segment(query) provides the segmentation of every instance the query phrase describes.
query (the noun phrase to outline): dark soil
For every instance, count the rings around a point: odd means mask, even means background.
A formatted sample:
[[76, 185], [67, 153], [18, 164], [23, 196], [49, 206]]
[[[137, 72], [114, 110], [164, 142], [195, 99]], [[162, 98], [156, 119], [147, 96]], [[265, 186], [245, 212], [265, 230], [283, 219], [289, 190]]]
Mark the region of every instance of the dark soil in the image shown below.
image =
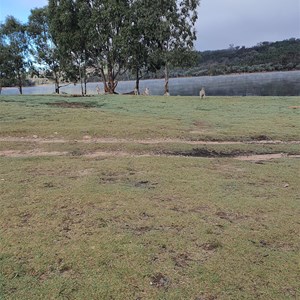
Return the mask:
[[191, 260], [186, 253], [181, 253], [183, 254], [180, 254], [175, 257], [173, 257], [173, 260], [175, 264], [175, 266], [182, 268], [184, 268], [188, 266], [189, 265], [189, 261], [191, 261]]
[[151, 277], [151, 285], [156, 287], [159, 288], [167, 288], [170, 284], [170, 279], [161, 273], [158, 273]]
[[155, 182], [153, 183], [150, 182], [146, 180], [144, 181], [140, 181], [134, 184], [135, 187], [140, 188], [150, 189], [154, 189], [157, 187], [155, 186], [159, 184]]
[[100, 107], [104, 105], [105, 104], [100, 105], [96, 103], [92, 102], [72, 102], [61, 101], [57, 102], [51, 103], [46, 103], [47, 105], [52, 106], [66, 108], [89, 108]]
[[250, 152], [245, 153], [238, 150], [236, 150], [229, 152], [218, 151], [205, 149], [197, 148], [195, 148], [189, 151], [176, 151], [171, 153], [167, 153], [165, 154], [178, 156], [197, 157], [210, 157], [214, 158], [219, 157], [233, 157], [243, 155], [251, 155], [256, 153]]
[[219, 241], [213, 241], [205, 243], [201, 245], [200, 245], [202, 249], [204, 249], [206, 251], [214, 251], [219, 248], [223, 246], [222, 245]]
[[271, 140], [271, 138], [265, 135], [260, 135], [256, 136], [252, 136], [251, 139], [255, 141], [264, 141]]

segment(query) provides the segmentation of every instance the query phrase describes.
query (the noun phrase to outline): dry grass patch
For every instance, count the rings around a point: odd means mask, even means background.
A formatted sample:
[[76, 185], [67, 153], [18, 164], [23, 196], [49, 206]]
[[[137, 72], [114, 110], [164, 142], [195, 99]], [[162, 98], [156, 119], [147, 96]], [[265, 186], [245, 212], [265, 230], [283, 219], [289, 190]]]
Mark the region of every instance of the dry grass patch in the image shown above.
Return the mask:
[[[299, 101], [297, 97], [278, 98], [212, 97], [204, 103], [195, 97], [144, 97], [122, 96], [88, 97], [84, 102], [97, 104], [90, 108], [57, 107], [45, 104], [61, 102], [62, 97], [26, 97], [0, 97], [0, 137], [31, 138], [26, 141], [3, 139], [0, 144], [0, 151], [16, 151], [33, 155], [14, 157], [0, 157], [0, 299], [11, 299], [173, 299], [295, 299], [300, 292], [299, 279], [300, 211], [299, 176], [300, 160], [284, 156], [299, 153], [299, 145], [295, 143], [263, 144], [261, 139], [288, 141], [297, 140], [298, 133], [297, 124], [299, 111], [287, 109]], [[262, 154], [276, 154], [285, 153], [280, 159], [263, 161], [241, 161], [234, 159], [233, 155]], [[239, 143], [223, 144], [184, 144], [182, 140], [234, 141]], [[83, 103], [83, 99], [65, 97], [62, 101]], [[149, 143], [135, 143], [146, 139], [169, 142]], [[209, 129], [204, 133], [191, 134], [190, 130], [205, 129]], [[43, 157], [35, 155], [38, 151], [49, 154]], [[65, 154], [61, 156], [49, 156], [53, 152]], [[93, 152], [105, 154], [92, 157]]]

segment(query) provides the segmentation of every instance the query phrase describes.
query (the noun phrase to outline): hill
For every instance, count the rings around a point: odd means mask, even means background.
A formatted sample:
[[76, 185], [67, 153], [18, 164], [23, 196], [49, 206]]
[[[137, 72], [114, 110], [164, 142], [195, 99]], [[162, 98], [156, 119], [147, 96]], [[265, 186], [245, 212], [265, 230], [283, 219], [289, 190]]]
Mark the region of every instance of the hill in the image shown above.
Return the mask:
[[262, 42], [253, 47], [247, 48], [243, 46], [231, 46], [227, 49], [210, 51], [197, 52], [197, 59], [194, 67], [185, 69], [173, 68], [171, 76], [175, 77], [184, 76], [220, 75], [223, 74], [260, 72], [281, 71], [300, 70], [300, 39], [290, 38], [292, 39], [274, 42]]

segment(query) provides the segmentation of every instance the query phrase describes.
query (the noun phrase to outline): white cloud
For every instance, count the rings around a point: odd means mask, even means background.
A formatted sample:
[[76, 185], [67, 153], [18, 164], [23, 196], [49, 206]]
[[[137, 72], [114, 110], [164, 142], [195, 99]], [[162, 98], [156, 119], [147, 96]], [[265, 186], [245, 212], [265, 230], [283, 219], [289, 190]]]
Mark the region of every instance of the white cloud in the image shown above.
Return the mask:
[[200, 50], [209, 49], [222, 49], [227, 48], [229, 44], [252, 46], [263, 41], [274, 41], [288, 39], [292, 37], [300, 38], [300, 0], [294, 0], [279, 1], [271, 0], [215, 0], [202, 0], [198, 12], [199, 18], [197, 25], [198, 40], [196, 42], [196, 49]]

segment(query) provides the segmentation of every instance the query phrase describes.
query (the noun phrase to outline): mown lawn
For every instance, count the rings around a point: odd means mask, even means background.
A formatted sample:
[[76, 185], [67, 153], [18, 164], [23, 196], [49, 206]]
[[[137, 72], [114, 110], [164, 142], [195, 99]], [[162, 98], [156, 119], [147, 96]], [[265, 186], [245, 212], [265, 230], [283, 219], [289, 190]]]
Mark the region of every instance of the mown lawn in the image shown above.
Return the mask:
[[[0, 299], [198, 299], [297, 299], [300, 295], [300, 198], [299, 181], [300, 159], [288, 156], [300, 153], [299, 144], [290, 141], [299, 141], [299, 109], [289, 107], [300, 105], [300, 97], [208, 97], [205, 101], [195, 97], [161, 97], [99, 96], [83, 98], [50, 96], [1, 96], [0, 100], [0, 173]], [[256, 161], [240, 161], [235, 158], [234, 153], [249, 154], [284, 153], [280, 159]], [[185, 144], [178, 141], [242, 141], [246, 144]], [[26, 155], [36, 150], [43, 151], [54, 151], [67, 153], [60, 156]], [[161, 141], [171, 139], [170, 143], [137, 143], [145, 139]], [[1, 152], [19, 150], [21, 155], [14, 158]], [[260, 140], [279, 140], [286, 143], [259, 144]], [[104, 155], [94, 157], [85, 154], [103, 151]], [[103, 143], [100, 138], [112, 138], [112, 142]], [[188, 156], [195, 152], [205, 154], [198, 157]], [[15, 141], [4, 140], [9, 137], [21, 138]]]
[[0, 96], [0, 108], [1, 136], [25, 136], [33, 134], [43, 137], [49, 137], [55, 133], [59, 136], [74, 138], [80, 138], [86, 134], [93, 136], [125, 138], [170, 138], [220, 140], [254, 140], [258, 138], [292, 140], [299, 139], [299, 123], [300, 109], [291, 108], [299, 106], [300, 97], [207, 97], [204, 101], [197, 97], [169, 97], [117, 96], [110, 96], [106, 95], [82, 98], [78, 97], [40, 96], [29, 95], [31, 96]]

